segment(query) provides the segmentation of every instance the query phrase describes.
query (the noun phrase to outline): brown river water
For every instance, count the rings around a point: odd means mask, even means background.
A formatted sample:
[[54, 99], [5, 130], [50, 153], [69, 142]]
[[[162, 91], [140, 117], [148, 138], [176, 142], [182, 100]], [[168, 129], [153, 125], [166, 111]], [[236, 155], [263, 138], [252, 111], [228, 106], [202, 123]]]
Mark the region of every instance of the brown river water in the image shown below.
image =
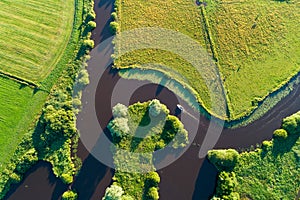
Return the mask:
[[[210, 198], [214, 191], [217, 175], [216, 169], [205, 159], [198, 159], [199, 149], [208, 128], [209, 121], [201, 115], [198, 131], [193, 143], [190, 147], [180, 158], [170, 165], [158, 171], [161, 177], [160, 190], [160, 200], [205, 200]], [[300, 110], [300, 88], [297, 88], [262, 117], [258, 120], [252, 123], [247, 126], [235, 129], [224, 129], [220, 138], [215, 146], [216, 149], [221, 148], [234, 148], [240, 150], [260, 143], [265, 140], [271, 139], [273, 131], [280, 126], [282, 118], [292, 114]], [[62, 193], [69, 188], [53, 175], [50, 164], [43, 162], [39, 162], [26, 173], [23, 181], [19, 184], [13, 185], [6, 198], [8, 200], [19, 200], [23, 199], [40, 200], [60, 199]], [[99, 162], [94, 156], [89, 153], [81, 142], [79, 142], [78, 151], [78, 156], [82, 159], [83, 165], [79, 174], [70, 188], [75, 189], [79, 195], [79, 200], [100, 200], [104, 194], [106, 187], [110, 185], [113, 174], [113, 170]], [[106, 126], [112, 116], [111, 107], [111, 98], [114, 87], [121, 78], [110, 69], [106, 69], [101, 78], [100, 84], [98, 85], [95, 99], [96, 103], [97, 117], [102, 127]], [[178, 102], [173, 93], [169, 90], [161, 86], [144, 81], [144, 86], [135, 91], [130, 100], [130, 103], [141, 102], [156, 98], [169, 107], [171, 114], [175, 114], [175, 109]], [[110, 15], [113, 9], [114, 0], [95, 0], [95, 9], [97, 16], [97, 28], [93, 31], [92, 36], [95, 41], [95, 45], [99, 44], [103, 41], [111, 36], [109, 28], [109, 24], [111, 20]], [[110, 48], [106, 53], [106, 59], [102, 62], [109, 62], [112, 50]], [[133, 80], [125, 80], [130, 84], [135, 84], [141, 81]], [[183, 103], [183, 107], [190, 112], [194, 111], [187, 105]], [[88, 69], [90, 74], [93, 74], [93, 67]], [[188, 129], [189, 121], [183, 125]], [[91, 80], [96, 76], [90, 75]]]

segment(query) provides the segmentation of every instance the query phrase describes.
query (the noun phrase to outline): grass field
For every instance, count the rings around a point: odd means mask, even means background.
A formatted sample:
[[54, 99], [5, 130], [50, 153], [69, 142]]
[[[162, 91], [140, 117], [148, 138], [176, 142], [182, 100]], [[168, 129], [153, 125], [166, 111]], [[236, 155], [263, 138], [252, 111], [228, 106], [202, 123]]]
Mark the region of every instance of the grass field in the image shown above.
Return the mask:
[[[0, 45], [1, 49], [0, 54], [0, 73], [4, 73], [27, 81], [36, 82], [42, 81], [49, 91], [57, 79], [65, 68], [67, 63], [71, 60], [74, 54], [74, 48], [76, 48], [80, 31], [79, 29], [73, 32], [72, 36], [74, 13], [74, 1], [61, 1], [57, 0], [53, 1], [41, 0], [43, 1], [30, 0], [25, 2], [17, 0], [16, 1], [5, 0], [0, 2]], [[13, 79], [8, 79], [0, 76], [0, 171], [7, 164], [17, 147], [25, 133], [34, 128], [35, 123], [49, 93], [40, 90], [36, 90], [17, 82]], [[82, 4], [77, 7], [82, 9]], [[81, 18], [79, 18], [78, 23], [81, 23]], [[81, 11], [78, 12], [82, 18]], [[76, 27], [80, 27], [77, 23]]]
[[[151, 0], [146, 2], [141, 0], [134, 1], [130, 0], [124, 1], [120, 0], [118, 6], [120, 7], [117, 20], [120, 26], [121, 31], [131, 30], [135, 28], [150, 27], [158, 27], [167, 29], [176, 30], [188, 36], [199, 43], [202, 47], [206, 48], [205, 32], [200, 13], [199, 8], [196, 7], [192, 1], [172, 0], [161, 1]], [[156, 49], [145, 49], [134, 51], [123, 56], [115, 61], [115, 66], [119, 68], [133, 67], [142, 64], [153, 63], [162, 65], [170, 68], [180, 75], [175, 77], [179, 80], [193, 86], [194, 89], [199, 93], [200, 97], [205, 105], [210, 109], [210, 98], [207, 86], [195, 68], [181, 57], [172, 52]], [[142, 67], [149, 68], [153, 68], [153, 66], [150, 65]]]
[[0, 68], [1, 72], [8, 73], [21, 78], [36, 82], [43, 80], [51, 71], [55, 66], [60, 58], [68, 42], [72, 29], [72, 25], [74, 13], [74, 1], [50, 0], [28, 0], [25, 2], [21, 0], [17, 0], [13, 1], [9, 0], [2, 0], [0, 3], [0, 60]]
[[14, 81], [9, 79], [5, 79], [0, 77], [0, 117], [0, 172], [3, 167], [6, 167], [2, 165], [7, 162], [11, 157], [16, 147], [20, 142], [25, 130], [33, 123], [34, 119], [41, 108], [46, 98], [47, 93], [43, 92], [38, 92], [34, 94], [33, 90], [29, 87], [24, 87], [20, 84]]
[[[298, 138], [298, 142], [294, 146], [291, 151], [279, 156], [276, 156], [270, 151], [265, 154], [258, 152], [245, 153], [241, 154], [238, 165], [235, 170], [237, 177], [238, 184], [237, 191], [243, 199], [272, 199], [276, 200], [283, 199], [295, 199], [300, 188], [300, 176], [299, 169], [300, 165], [299, 161], [300, 151], [300, 141]], [[296, 156], [295, 151], [298, 151], [298, 156]]]
[[[299, 59], [300, 50], [299, 31], [300, 8], [299, 1], [282, 2], [278, 1], [263, 1], [257, 0], [229, 1], [225, 0], [215, 1], [207, 1], [207, 5], [203, 10], [192, 1], [168, 0], [163, 2], [155, 0], [144, 1], [120, 0], [118, 4], [117, 19], [121, 31], [142, 27], [160, 27], [175, 30], [187, 35], [198, 42], [213, 57], [219, 61], [217, 63], [226, 92], [229, 110], [228, 119], [234, 120], [250, 114], [268, 94], [278, 89], [300, 70]], [[182, 58], [172, 53], [156, 49], [146, 49], [134, 51], [123, 56], [115, 61], [115, 66], [121, 68], [138, 67], [146, 63], [158, 63], [168, 67], [185, 77], [185, 80], [181, 80], [177, 75], [173, 77], [188, 83], [198, 92], [206, 108], [210, 109], [210, 97], [206, 86], [193, 67]]]
[[265, 98], [271, 92], [279, 87], [300, 70], [300, 61], [299, 57], [300, 53], [300, 36], [299, 32], [300, 28], [300, 1], [290, 1], [290, 3], [276, 1], [244, 0], [235, 2], [226, 0], [216, 1], [210, 0], [206, 9], [206, 16], [209, 22], [209, 27], [211, 31], [220, 67], [229, 100], [228, 104], [230, 109], [231, 118], [237, 118], [248, 113], [257, 105], [255, 101], [259, 101]]

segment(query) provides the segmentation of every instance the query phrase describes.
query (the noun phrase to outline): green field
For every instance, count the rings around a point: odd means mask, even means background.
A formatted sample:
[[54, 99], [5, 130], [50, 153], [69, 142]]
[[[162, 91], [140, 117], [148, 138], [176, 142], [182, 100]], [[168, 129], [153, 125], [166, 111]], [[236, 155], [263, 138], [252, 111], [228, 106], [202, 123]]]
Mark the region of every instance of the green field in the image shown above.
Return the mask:
[[47, 95], [45, 92], [38, 92], [34, 94], [32, 89], [28, 87], [25, 87], [18, 83], [9, 79], [5, 79], [0, 77], [0, 117], [0, 171], [2, 171], [3, 163], [6, 163], [11, 157], [17, 146], [20, 142], [23, 135], [26, 130], [33, 123], [34, 119], [41, 108], [44, 102]]
[[229, 100], [228, 105], [230, 110], [231, 118], [235, 119], [248, 113], [257, 105], [257, 101], [264, 99], [269, 93], [277, 89], [300, 70], [300, 32], [300, 1], [289, 1], [289, 3], [269, 0], [268, 1], [254, 0], [244, 0], [235, 2], [226, 0], [216, 1], [210, 0], [206, 9], [206, 16], [209, 22], [209, 26], [217, 53], [220, 69]]
[[[119, 12], [117, 12], [118, 17], [117, 21], [119, 24], [121, 32], [136, 28], [149, 27], [158, 27], [167, 29], [176, 30], [188, 36], [200, 44], [201, 46], [206, 47], [206, 45], [204, 26], [202, 22], [199, 8], [195, 7], [193, 1], [171, 0], [162, 1], [152, 0], [146, 2], [141, 0], [134, 1], [128, 0], [130, 1], [118, 1]], [[210, 108], [210, 97], [207, 86], [195, 68], [181, 57], [172, 52], [156, 49], [147, 49], [143, 50], [137, 50], [127, 54], [114, 61], [115, 66], [119, 68], [123, 68], [139, 66], [141, 64], [154, 63], [163, 65], [172, 69], [178, 74], [184, 74], [184, 76], [178, 75], [175, 77], [179, 80], [192, 86], [200, 96], [200, 98], [206, 107]], [[148, 68], [153, 68], [153, 66], [142, 66]]]
[[[45, 84], [50, 88], [65, 66], [73, 56], [74, 46], [71, 45], [67, 47], [73, 28], [74, 10], [74, 1], [61, 1], [57, 0], [53, 1], [42, 0], [16, 1], [5, 0], [0, 2], [0, 49], [1, 47], [0, 56], [0, 170], [7, 163], [13, 154], [25, 133], [33, 128], [44, 103], [45, 103], [48, 93], [42, 90], [31, 88], [25, 84], [26, 81], [35, 82], [45, 80]], [[45, 79], [56, 66], [55, 76], [56, 78]], [[10, 79], [1, 73], [7, 74], [11, 77], [17, 77], [20, 81], [24, 80], [24, 84], [20, 83], [14, 79]], [[77, 44], [77, 36], [75, 45]]]
[[36, 82], [43, 80], [51, 71], [56, 65], [65, 49], [71, 34], [74, 14], [74, 1], [50, 0], [28, 0], [25, 2], [21, 0], [1, 0], [0, 3], [0, 60], [0, 72], [7, 73], [25, 79]]
[[[163, 1], [151, 0], [147, 1], [137, 0], [119, 0], [117, 4], [117, 20], [120, 31], [124, 31], [144, 27], [160, 27], [178, 31], [196, 40], [214, 58], [218, 60], [217, 64], [226, 92], [229, 111], [227, 118], [231, 121], [250, 114], [268, 94], [278, 89], [300, 70], [299, 59], [300, 50], [299, 31], [300, 8], [299, 1], [289, 1], [289, 3], [277, 1], [246, 0], [242, 1], [208, 1], [206, 7], [197, 7], [193, 1], [169, 0]], [[174, 78], [192, 86], [199, 96], [206, 108], [210, 109], [210, 98], [208, 90], [203, 81], [199, 76], [194, 68], [182, 58], [170, 52], [156, 49], [147, 49], [130, 52], [115, 60], [115, 66], [119, 68], [138, 67], [150, 67], [141, 64], [150, 63], [158, 63], [168, 67], [184, 76], [184, 80], [174, 74]]]

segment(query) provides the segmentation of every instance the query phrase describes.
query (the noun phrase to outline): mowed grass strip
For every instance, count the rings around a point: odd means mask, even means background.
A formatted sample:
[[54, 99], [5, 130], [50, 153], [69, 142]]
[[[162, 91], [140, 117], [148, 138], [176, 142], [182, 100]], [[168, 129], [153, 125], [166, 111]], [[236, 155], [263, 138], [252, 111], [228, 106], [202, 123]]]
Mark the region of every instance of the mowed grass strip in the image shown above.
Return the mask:
[[[166, 1], [150, 0], [146, 1], [142, 0], [119, 0], [117, 3], [118, 8], [117, 15], [117, 21], [120, 27], [120, 31], [124, 31], [147, 27], [156, 27], [168, 29], [181, 33], [188, 36], [210, 52], [206, 38], [204, 26], [199, 7], [192, 1], [174, 0], [164, 0]], [[173, 52], [156, 49], [144, 49], [142, 50], [137, 50], [124, 55], [121, 57], [115, 60], [115, 67], [120, 68], [126, 68], [135, 67], [157, 69], [150, 64], [156, 64], [165, 66], [165, 69], [161, 68], [158, 70], [166, 72], [169, 74], [174, 70], [174, 78], [189, 85], [199, 94], [198, 99], [200, 98], [206, 108], [210, 109], [211, 105], [209, 92], [205, 82], [195, 67], [178, 55]], [[168, 71], [166, 68], [172, 69]], [[149, 63], [149, 65], [143, 65]]]
[[300, 31], [300, 2], [293, 0], [288, 3], [284, 2], [269, 0], [265, 1], [257, 0], [242, 0], [238, 1], [220, 0], [209, 0], [206, 8], [206, 16], [209, 22], [213, 40], [217, 51], [221, 74], [222, 74], [229, 101], [229, 107], [231, 115], [231, 119], [235, 119], [247, 115], [257, 106], [257, 102], [265, 98], [268, 94], [277, 89], [300, 70]]
[[20, 142], [21, 138], [24, 136], [24, 132], [34, 121], [34, 119], [42, 106], [47, 96], [47, 93], [39, 91], [35, 94], [33, 89], [27, 86], [22, 85], [12, 80], [0, 77], [0, 169], [2, 172], [2, 167], [6, 167], [3, 164], [8, 162], [14, 152], [16, 147]]
[[52, 0], [27, 0], [26, 2], [19, 0], [2, 0], [0, 3], [0, 60], [0, 70], [25, 79], [36, 82], [42, 81], [51, 71], [53, 69], [60, 58], [68, 42], [72, 30], [74, 11], [74, 1]]

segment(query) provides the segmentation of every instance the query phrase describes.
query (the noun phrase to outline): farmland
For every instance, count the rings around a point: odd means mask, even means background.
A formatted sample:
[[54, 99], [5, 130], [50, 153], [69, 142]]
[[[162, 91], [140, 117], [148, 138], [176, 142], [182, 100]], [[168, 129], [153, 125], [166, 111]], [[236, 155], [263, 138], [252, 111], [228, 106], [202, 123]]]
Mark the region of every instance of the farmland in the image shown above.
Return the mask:
[[[37, 119], [42, 107], [46, 100], [49, 92], [30, 87], [26, 83], [37, 83], [45, 80], [44, 84], [48, 86], [49, 90], [54, 83], [55, 78], [45, 79], [55, 67], [62, 69], [56, 71], [56, 77], [59, 76], [59, 72], [64, 68], [66, 63], [70, 60], [74, 50], [74, 46], [67, 46], [73, 29], [74, 7], [74, 1], [28, 1], [25, 2], [17, 0], [18, 1], [0, 1], [0, 17], [1, 21], [0, 30], [0, 110], [0, 169], [5, 166], [10, 159], [25, 133], [34, 128]], [[76, 40], [78, 39], [71, 37]]]
[[13, 1], [7, 0], [0, 1], [0, 50], [0, 69], [2, 73], [7, 73], [28, 80], [35, 82], [42, 81], [51, 71], [55, 66], [60, 58], [67, 44], [71, 34], [74, 10], [74, 1], [46, 0], [29, 0], [25, 2], [20, 0]]
[[[269, 94], [279, 89], [300, 71], [299, 60], [300, 47], [299, 40], [299, 2], [295, 1], [284, 2], [274, 1], [253, 1], [247, 0], [235, 2], [227, 1], [207, 1], [207, 7], [197, 7], [193, 1], [171, 1], [157, 2], [157, 0], [143, 1], [119, 0], [117, 6], [117, 21], [120, 31], [124, 31], [144, 27], [160, 27], [175, 30], [188, 36], [197, 41], [216, 61], [227, 96], [227, 104], [229, 109], [227, 117], [228, 121], [240, 119], [251, 114]], [[115, 67], [120, 68], [141, 67], [139, 68], [151, 67], [142, 64], [149, 63], [158, 63], [175, 71], [183, 76], [185, 80], [177, 76], [172, 76], [179, 81], [187, 83], [197, 92], [205, 107], [210, 109], [210, 99], [208, 89], [193, 67], [182, 58], [170, 52], [157, 49], [144, 49], [130, 52], [115, 60]]]
[[[196, 7], [192, 1], [171, 0], [161, 1], [150, 0], [146, 2], [140, 0], [136, 1], [127, 1], [118, 1], [119, 12], [117, 12], [117, 21], [119, 24], [121, 32], [137, 28], [148, 27], [158, 27], [167, 29], [176, 30], [188, 36], [200, 44], [204, 48], [207, 46], [205, 38], [204, 24], [202, 22], [199, 8]], [[210, 107], [210, 97], [204, 81], [195, 68], [181, 57], [173, 52], [157, 49], [144, 49], [142, 50], [137, 50], [124, 55], [115, 61], [115, 66], [119, 68], [124, 68], [137, 66], [141, 67], [142, 64], [153, 63], [160, 64], [170, 68], [178, 74], [182, 74], [180, 76], [176, 76], [179, 81], [186, 83], [192, 86], [200, 96], [205, 106]], [[142, 66], [148, 68], [153, 68], [153, 66]]]
[[299, 21], [300, 17], [299, 1], [290, 1], [290, 3], [275, 1], [251, 1], [247, 0], [234, 2], [223, 0], [221, 1], [209, 1], [209, 6], [206, 7], [206, 16], [209, 22], [209, 28], [211, 31], [218, 59], [221, 72], [229, 100], [228, 104], [232, 118], [237, 118], [247, 114], [263, 99], [271, 92], [277, 89], [300, 70], [300, 63], [299, 56], [300, 52], [299, 31], [300, 25]]
[[46, 96], [46, 92], [38, 92], [34, 94], [32, 89], [28, 87], [25, 87], [18, 83], [9, 79], [1, 78], [0, 76], [0, 95], [1, 99], [0, 104], [0, 144], [0, 169], [2, 172], [3, 163], [6, 163], [10, 158], [15, 150], [16, 147], [22, 138], [24, 133], [33, 122], [33, 120], [36, 116], [43, 104]]

